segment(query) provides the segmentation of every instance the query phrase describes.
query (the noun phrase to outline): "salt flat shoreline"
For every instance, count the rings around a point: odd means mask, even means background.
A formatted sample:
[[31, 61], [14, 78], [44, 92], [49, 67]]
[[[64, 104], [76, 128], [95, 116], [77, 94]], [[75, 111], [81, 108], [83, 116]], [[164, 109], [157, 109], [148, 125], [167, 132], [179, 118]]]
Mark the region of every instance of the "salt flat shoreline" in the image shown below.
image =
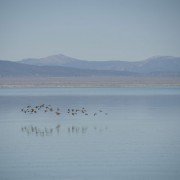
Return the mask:
[[173, 87], [180, 86], [180, 77], [46, 77], [48, 78], [43, 77], [43, 78], [39, 77], [35, 78], [36, 77], [30, 78], [31, 77], [25, 78], [17, 78], [7, 77], [5, 78], [0, 78], [0, 88], [53, 88], [74, 88], [78, 87], [83, 88], [90, 88], [113, 87], [117, 88], [120, 87]]

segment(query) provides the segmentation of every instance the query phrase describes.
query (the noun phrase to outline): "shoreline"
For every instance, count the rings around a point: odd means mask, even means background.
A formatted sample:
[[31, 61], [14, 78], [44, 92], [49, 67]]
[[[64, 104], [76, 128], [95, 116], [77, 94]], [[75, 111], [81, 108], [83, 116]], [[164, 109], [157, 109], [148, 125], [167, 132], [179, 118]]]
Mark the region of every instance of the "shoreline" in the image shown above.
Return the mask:
[[44, 78], [37, 77], [39, 78], [0, 78], [0, 89], [13, 88], [119, 88], [148, 87], [165, 87], [163, 88], [172, 87], [180, 87], [180, 78], [178, 77], [52, 77]]
[[156, 84], [141, 84], [133, 85], [129, 84], [131, 85], [123, 85], [111, 86], [101, 85], [95, 86], [97, 85], [91, 86], [82, 85], [72, 86], [62, 86], [64, 85], [60, 86], [28, 86], [22, 85], [18, 86], [16, 85], [0, 86], [0, 89], [11, 89], [15, 88], [18, 89], [22, 88], [26, 89], [30, 88], [34, 89], [39, 88], [152, 88], [150, 87], [155, 88], [176, 88], [180, 87], [180, 84], [160, 84], [162, 85]]

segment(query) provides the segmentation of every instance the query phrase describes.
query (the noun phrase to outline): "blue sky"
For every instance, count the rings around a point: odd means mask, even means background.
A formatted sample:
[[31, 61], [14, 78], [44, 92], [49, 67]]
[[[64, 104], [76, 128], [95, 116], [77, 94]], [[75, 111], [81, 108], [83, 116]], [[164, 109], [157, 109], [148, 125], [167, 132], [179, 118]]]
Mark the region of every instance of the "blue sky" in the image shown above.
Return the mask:
[[44, 57], [50, 55], [61, 53], [76, 58], [91, 60], [127, 60], [132, 61], [145, 59], [151, 56], [158, 55], [165, 55], [180, 56], [180, 0], [0, 0], [0, 60], [17, 60], [30, 57]]

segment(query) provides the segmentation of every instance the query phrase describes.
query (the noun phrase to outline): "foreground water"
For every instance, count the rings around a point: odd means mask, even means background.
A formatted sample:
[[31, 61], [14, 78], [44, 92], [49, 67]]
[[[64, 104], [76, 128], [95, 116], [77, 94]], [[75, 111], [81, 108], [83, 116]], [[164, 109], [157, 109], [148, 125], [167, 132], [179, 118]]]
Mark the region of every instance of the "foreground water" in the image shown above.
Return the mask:
[[[0, 89], [0, 180], [15, 180], [24, 179], [28, 180], [71, 179], [75, 180], [108, 179], [131, 179], [135, 180], [146, 179], [160, 180], [171, 179], [180, 179], [180, 133], [179, 129], [180, 125], [180, 88], [85, 88], [66, 88], [62, 89], [54, 88], [44, 88], [40, 89]], [[60, 110], [61, 114], [57, 115], [53, 112], [45, 112], [41, 110], [36, 113], [25, 113], [20, 110], [29, 105], [34, 106], [39, 105], [44, 103]], [[75, 109], [79, 109], [84, 107], [87, 111], [87, 115], [80, 113], [75, 116], [66, 112], [68, 108]]]

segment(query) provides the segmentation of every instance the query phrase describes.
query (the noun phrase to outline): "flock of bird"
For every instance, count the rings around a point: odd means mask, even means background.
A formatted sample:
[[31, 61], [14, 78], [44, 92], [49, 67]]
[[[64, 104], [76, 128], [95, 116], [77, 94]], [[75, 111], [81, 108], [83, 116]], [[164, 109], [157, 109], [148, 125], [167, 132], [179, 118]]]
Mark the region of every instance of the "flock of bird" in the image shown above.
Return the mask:
[[[101, 109], [95, 112], [90, 112], [86, 109], [84, 107], [80, 108], [68, 108], [64, 110], [62, 107], [61, 111], [59, 107], [54, 107], [51, 105], [43, 104], [39, 104], [41, 105], [37, 105], [33, 106], [29, 105], [24, 108], [21, 109], [21, 113], [22, 112], [26, 114], [36, 114], [40, 112], [49, 113], [53, 113], [57, 116], [60, 116], [64, 114], [72, 116], [82, 115], [87, 116], [89, 115], [96, 116], [99, 114], [109, 115], [107, 113], [102, 111]], [[79, 134], [79, 133], [83, 134], [87, 132], [88, 128], [89, 127], [83, 126], [74, 126], [62, 127], [59, 123], [57, 126], [53, 128], [49, 128], [45, 127], [46, 128], [40, 128], [36, 126], [32, 125], [21, 127], [21, 130], [22, 132], [28, 134], [26, 135], [34, 134], [37, 136], [47, 136], [51, 135], [55, 133], [58, 134], [61, 132], [67, 132], [73, 134]], [[94, 126], [93, 130], [101, 132], [102, 131], [103, 131], [103, 128], [97, 128], [99, 127]], [[108, 128], [104, 128], [106, 131], [107, 129]]]
[[[90, 130], [87, 126], [75, 126], [73, 125], [66, 127], [63, 128], [59, 123], [56, 127], [52, 128], [46, 128], [48, 127], [41, 128], [32, 125], [26, 126], [21, 127], [21, 131], [26, 134], [29, 135], [44, 136], [49, 136], [54, 134], [58, 135], [64, 132], [71, 134], [83, 134], [87, 133], [88, 129]], [[97, 132], [107, 131], [106, 130], [108, 129], [107, 126], [99, 128], [100, 127], [95, 126], [90, 129], [92, 130], [91, 131], [93, 130]]]
[[[50, 105], [43, 104], [34, 106], [29, 105], [26, 107], [21, 109], [22, 112], [26, 113], [35, 114], [33, 113], [38, 113], [39, 111], [43, 111], [45, 113], [50, 112], [55, 113], [55, 115], [59, 116], [63, 113], [61, 111], [60, 113], [60, 108], [58, 107], [55, 108]], [[73, 108], [68, 108], [66, 112], [69, 115], [75, 116], [79, 114], [84, 114], [86, 116], [90, 114], [89, 112], [88, 114], [87, 108], [86, 110], [83, 106], [82, 108], [77, 108], [79, 109]], [[91, 115], [95, 116], [99, 114], [97, 113], [103, 113], [103, 111], [101, 110], [99, 110], [96, 112], [91, 113]], [[109, 114], [105, 112], [104, 115], [108, 115]]]
[[60, 109], [59, 108], [53, 109], [54, 108], [50, 105], [40, 104], [42, 105], [38, 105], [34, 106], [29, 105], [25, 108], [22, 108], [21, 111], [25, 113], [30, 113], [31, 114], [36, 113], [41, 110], [42, 111], [46, 112], [44, 113], [49, 112], [55, 112], [56, 115], [60, 115]]

